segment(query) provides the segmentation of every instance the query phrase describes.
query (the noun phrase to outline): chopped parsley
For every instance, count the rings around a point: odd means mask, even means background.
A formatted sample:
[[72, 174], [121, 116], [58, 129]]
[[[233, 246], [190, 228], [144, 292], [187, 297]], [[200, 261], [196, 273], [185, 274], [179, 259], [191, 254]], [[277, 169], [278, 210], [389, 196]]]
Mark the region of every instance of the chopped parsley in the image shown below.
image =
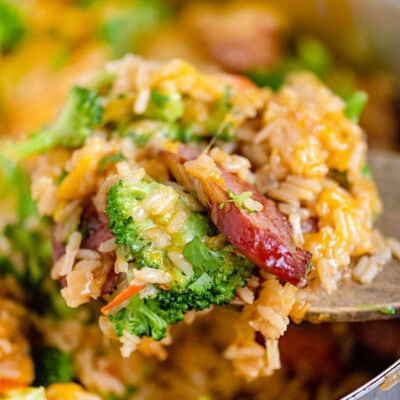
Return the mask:
[[[239, 194], [235, 194], [235, 193], [228, 189], [228, 194], [230, 198], [229, 202], [233, 202], [235, 206], [244, 210], [251, 213], [261, 211], [262, 209], [262, 204], [252, 199], [253, 191], [247, 191]], [[219, 209], [223, 209], [225, 203], [219, 203]]]

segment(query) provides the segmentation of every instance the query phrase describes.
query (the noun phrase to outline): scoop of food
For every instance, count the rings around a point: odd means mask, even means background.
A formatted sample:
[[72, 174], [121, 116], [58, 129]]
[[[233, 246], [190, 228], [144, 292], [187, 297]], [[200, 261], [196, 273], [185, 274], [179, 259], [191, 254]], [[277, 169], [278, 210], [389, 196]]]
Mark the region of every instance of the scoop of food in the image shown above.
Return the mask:
[[[32, 190], [39, 212], [53, 220], [53, 267], [50, 275], [62, 285], [61, 293], [70, 308], [95, 300], [101, 311], [100, 326], [104, 333], [122, 343], [122, 353], [126, 356], [150, 338], [165, 344], [169, 339], [169, 326], [183, 319], [190, 320], [195, 312], [226, 304], [240, 304], [242, 308], [235, 341], [226, 353], [240, 373], [248, 378], [270, 374], [279, 367], [278, 339], [285, 331], [290, 319], [302, 320], [309, 304], [322, 291], [333, 293], [344, 278], [368, 283], [381, 268], [369, 269], [365, 260], [377, 260], [382, 265], [392, 256], [388, 243], [373, 227], [373, 220], [382, 208], [366, 163], [366, 146], [362, 130], [355, 122], [361, 109], [355, 96], [347, 106], [315, 77], [304, 73], [292, 74], [278, 91], [258, 87], [245, 78], [224, 74], [205, 75], [180, 59], [162, 65], [128, 55], [121, 60], [108, 63], [104, 69], [89, 79], [86, 86], [72, 89], [63, 110], [54, 125], [22, 142], [8, 144], [5, 151], [10, 158], [18, 161], [35, 154], [42, 154], [32, 174]], [[242, 352], [256, 356], [251, 374], [241, 367]]]

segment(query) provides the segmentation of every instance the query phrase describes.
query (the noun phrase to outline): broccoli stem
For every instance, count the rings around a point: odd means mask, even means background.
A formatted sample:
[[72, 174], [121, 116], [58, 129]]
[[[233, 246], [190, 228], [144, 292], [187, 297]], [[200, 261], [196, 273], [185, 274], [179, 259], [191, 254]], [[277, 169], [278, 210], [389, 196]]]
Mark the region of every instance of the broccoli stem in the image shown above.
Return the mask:
[[57, 142], [57, 137], [52, 136], [52, 129], [46, 129], [42, 131], [29, 137], [27, 141], [18, 142], [13, 145], [12, 154], [14, 159], [22, 160], [31, 156], [37, 154], [43, 153], [51, 149]]
[[41, 131], [34, 134], [24, 141], [10, 143], [6, 149], [6, 154], [12, 159], [16, 161], [20, 161], [32, 155], [46, 152], [57, 146], [72, 147], [80, 147], [84, 142], [93, 132], [93, 128], [101, 121], [103, 110], [100, 97], [95, 90], [88, 89], [75, 86], [70, 91], [66, 102], [58, 118], [53, 125]]

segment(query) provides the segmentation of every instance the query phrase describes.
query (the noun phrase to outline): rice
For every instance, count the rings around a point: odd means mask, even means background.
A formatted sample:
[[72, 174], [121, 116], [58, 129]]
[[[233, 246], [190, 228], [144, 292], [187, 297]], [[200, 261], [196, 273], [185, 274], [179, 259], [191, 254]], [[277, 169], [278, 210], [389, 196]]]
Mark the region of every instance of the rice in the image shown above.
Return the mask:
[[99, 259], [94, 259], [91, 258], [87, 259], [79, 260], [76, 264], [75, 262], [74, 269], [76, 271], [87, 271], [91, 272], [100, 267], [101, 267], [102, 263]]
[[32, 195], [33, 199], [37, 201], [38, 212], [42, 215], [51, 215], [54, 210], [56, 206], [56, 198], [55, 194], [57, 189], [53, 182], [52, 178], [43, 176], [43, 177], [37, 179], [32, 187]]
[[7, 381], [7, 380], [21, 382], [28, 386], [33, 381], [34, 375], [34, 368], [33, 363], [30, 357], [30, 345], [25, 335], [28, 329], [26, 322], [28, 319], [28, 312], [24, 307], [12, 300], [4, 298], [0, 298], [0, 379]]
[[365, 255], [360, 258], [357, 262], [352, 270], [352, 275], [355, 280], [363, 284], [366, 284], [371, 282], [379, 272], [381, 272], [385, 264], [391, 260], [392, 256], [392, 250], [388, 241], [383, 238], [381, 234], [376, 231], [374, 231], [373, 239], [376, 246], [371, 255]]
[[168, 254], [168, 258], [172, 261], [174, 265], [187, 275], [189, 278], [193, 273], [193, 267], [191, 263], [187, 261], [181, 253], [173, 251], [169, 251]]
[[73, 353], [79, 349], [80, 343], [84, 340], [85, 334], [85, 330], [83, 325], [79, 319], [65, 319], [63, 320], [35, 318], [34, 322], [36, 328], [45, 336], [46, 343], [68, 353]]
[[393, 256], [400, 260], [400, 241], [394, 238], [387, 238], [386, 240], [388, 245], [390, 248]]
[[77, 260], [82, 259], [98, 260], [100, 259], [100, 255], [98, 252], [88, 249], [84, 249], [80, 248], [77, 253], [76, 256]]
[[55, 263], [51, 272], [53, 280], [69, 274], [72, 270], [77, 255], [80, 248], [81, 240], [82, 240], [82, 236], [80, 232], [75, 231], [71, 235], [69, 239], [68, 243], [66, 247], [65, 254], [61, 256], [59, 260]]
[[163, 249], [168, 247], [171, 243], [171, 236], [166, 232], [160, 229], [156, 228], [148, 228], [143, 234], [143, 235], [149, 242], [153, 243], [156, 248]]
[[221, 179], [221, 174], [214, 161], [211, 157], [205, 154], [201, 154], [196, 160], [186, 162], [184, 166], [185, 170], [191, 174], [196, 177], [208, 176], [209, 180], [220, 181]]
[[140, 270], [134, 269], [133, 272], [134, 279], [136, 284], [151, 283], [168, 284], [171, 280], [171, 275], [166, 272], [152, 268], [148, 267], [144, 267]]
[[163, 188], [150, 193], [144, 198], [143, 203], [143, 207], [149, 214], [154, 215], [158, 215], [167, 213], [173, 210], [178, 199], [178, 195], [173, 189], [168, 187]]
[[114, 237], [110, 239], [105, 241], [99, 244], [98, 251], [102, 253], [106, 253], [115, 251], [117, 248]]
[[295, 244], [297, 247], [301, 247], [304, 243], [304, 239], [301, 226], [301, 215], [298, 213], [293, 213], [289, 214], [289, 221], [291, 224], [293, 232], [293, 240]]
[[337, 288], [336, 278], [338, 274], [338, 266], [336, 261], [329, 258], [321, 258], [316, 265], [317, 267], [318, 275], [320, 279], [322, 287], [324, 288], [327, 293], [332, 294]]
[[248, 304], [252, 304], [254, 301], [254, 294], [248, 287], [244, 287], [244, 288], [239, 287], [236, 291], [236, 293], [243, 302]]
[[177, 233], [180, 230], [187, 220], [187, 213], [184, 211], [177, 211], [172, 217], [166, 228], [167, 232], [171, 234]]
[[115, 273], [124, 273], [128, 272], [129, 266], [128, 262], [125, 259], [125, 254], [116, 248], [115, 255], [116, 253], [116, 259], [114, 265], [114, 269]]
[[[115, 342], [104, 338], [98, 326], [78, 317], [73, 320], [62, 320], [36, 316], [35, 327], [40, 330], [47, 345], [54, 346], [68, 353], [73, 357], [76, 375], [83, 386], [88, 390], [98, 393], [112, 393], [120, 396], [124, 394], [127, 385], [134, 386], [142, 379], [140, 366], [144, 361], [135, 354], [128, 358], [123, 358]], [[101, 318], [99, 324], [103, 331], [109, 331], [107, 336], [111, 336], [114, 328], [107, 318]], [[64, 386], [64, 394], [68, 393], [72, 396], [76, 393], [83, 396], [87, 393], [77, 384], [74, 388]], [[56, 393], [56, 387], [49, 387]], [[59, 398], [54, 393], [55, 399]]]
[[57, 208], [54, 213], [53, 217], [56, 222], [59, 221], [63, 221], [69, 219], [74, 219], [79, 218], [81, 211], [80, 207], [81, 203], [79, 200], [72, 200], [74, 201], [67, 202], [60, 207]]
[[61, 293], [65, 300], [68, 306], [73, 308], [78, 306], [87, 302], [92, 298], [96, 299], [101, 294], [101, 288], [97, 286], [95, 282], [93, 273], [89, 271], [81, 270], [75, 270], [67, 273], [67, 285], [65, 288], [61, 289]]
[[138, 346], [141, 341], [141, 338], [126, 331], [124, 331], [122, 335], [119, 338], [120, 343], [122, 344], [121, 349], [121, 353], [123, 357], [127, 358], [136, 350]]
[[107, 393], [111, 392], [119, 395], [123, 395], [125, 391], [125, 385], [118, 379], [102, 369], [99, 365], [94, 353], [91, 349], [87, 348], [76, 355], [76, 362], [79, 375], [83, 377], [82, 383], [87, 387], [96, 387]]
[[233, 365], [240, 374], [250, 380], [260, 376], [269, 376], [274, 372], [274, 368], [280, 369], [280, 361], [278, 348], [274, 343], [278, 341], [271, 342], [273, 343], [267, 342], [267, 350], [257, 343], [248, 344], [250, 345], [243, 347], [237, 347], [233, 344], [225, 351], [224, 355], [227, 359], [232, 360]]
[[[152, 96], [152, 90], [157, 90], [161, 96], [179, 95], [183, 111], [177, 120], [180, 128], [190, 126], [192, 130], [186, 140], [196, 139], [191, 145], [201, 152], [200, 156], [177, 167], [180, 174], [189, 173], [193, 177], [207, 177], [207, 181], [222, 184], [221, 168], [256, 186], [265, 196], [275, 201], [280, 211], [287, 216], [291, 226], [293, 243], [313, 253], [312, 268], [308, 277], [312, 288], [302, 291], [261, 271], [246, 281], [246, 286], [237, 288], [233, 301], [244, 306], [234, 328], [234, 337], [224, 354], [233, 364], [237, 372], [247, 380], [270, 375], [280, 368], [278, 341], [287, 329], [291, 318], [299, 322], [306, 311], [309, 298], [323, 291], [333, 294], [343, 279], [353, 279], [362, 283], [369, 283], [393, 255], [399, 258], [400, 248], [398, 241], [381, 237], [373, 228], [373, 217], [381, 211], [381, 203], [371, 178], [361, 175], [366, 159], [366, 146], [362, 130], [344, 115], [344, 103], [311, 74], [294, 72], [277, 92], [258, 88], [222, 74], [204, 75], [182, 60], [176, 60], [163, 64], [147, 62], [130, 54], [121, 60], [108, 63], [105, 69], [116, 76], [109, 93], [104, 99], [106, 123], [80, 148], [67, 150], [59, 160], [53, 160], [51, 154], [42, 157], [32, 188], [41, 215], [51, 215], [58, 224], [56, 239], [66, 245], [65, 252], [55, 261], [52, 271], [52, 279], [65, 278], [67, 286], [60, 290], [68, 305], [75, 307], [101, 296], [103, 284], [114, 283], [112, 298], [122, 293], [131, 285], [146, 285], [139, 298], [151, 298], [160, 288], [166, 291], [177, 273], [189, 279], [195, 272], [194, 266], [183, 256], [177, 237], [188, 222], [190, 212], [204, 212], [201, 190], [194, 196], [174, 181], [160, 158], [154, 155], [154, 147], [175, 152], [179, 144], [168, 137], [172, 122], [146, 115]], [[153, 251], [151, 261], [137, 269], [134, 260], [128, 258], [129, 247], [106, 235], [91, 248], [80, 248], [85, 240], [80, 232], [82, 219], [89, 201], [104, 220], [94, 222], [103, 228], [109, 224], [105, 212], [109, 189], [121, 181], [138, 182], [151, 179], [162, 183], [150, 193], [136, 194], [141, 200], [140, 205], [129, 210], [131, 221], [143, 224], [144, 243]], [[162, 344], [146, 337], [141, 338], [125, 330], [118, 339], [124, 357], [133, 357], [137, 350], [164, 359], [167, 353]], [[121, 119], [127, 122], [130, 134], [123, 138], [112, 126]], [[106, 336], [115, 340], [116, 332], [101, 318], [101, 327]], [[262, 204], [250, 198], [245, 200], [245, 206], [254, 211], [261, 210]], [[168, 272], [156, 268], [161, 253], [170, 265]], [[104, 157], [122, 154], [126, 159], [104, 164]], [[119, 386], [111, 379], [104, 378], [104, 383], [118, 393]], [[113, 316], [130, 302], [126, 299], [111, 310]], [[215, 123], [216, 111], [221, 108], [227, 111]], [[190, 312], [184, 319], [191, 323], [197, 313]], [[101, 373], [89, 385], [101, 385]], [[54, 183], [63, 171], [67, 173], [58, 185]], [[260, 334], [265, 340], [261, 343], [256, 340]], [[223, 134], [231, 140], [224, 143]], [[115, 282], [110, 279], [113, 273], [116, 277]], [[110, 295], [103, 296], [109, 302]]]
[[251, 165], [248, 159], [244, 157], [235, 154], [231, 155], [221, 150], [217, 147], [215, 147], [210, 150], [209, 154], [211, 158], [225, 170], [238, 175], [242, 179], [253, 183], [254, 179], [250, 171]]

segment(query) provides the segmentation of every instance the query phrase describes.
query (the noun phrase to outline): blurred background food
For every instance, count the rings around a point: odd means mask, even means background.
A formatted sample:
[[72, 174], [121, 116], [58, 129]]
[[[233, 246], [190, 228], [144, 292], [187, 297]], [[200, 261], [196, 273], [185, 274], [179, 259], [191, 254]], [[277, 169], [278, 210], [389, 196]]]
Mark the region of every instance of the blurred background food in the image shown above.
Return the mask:
[[[175, 57], [184, 58], [206, 71], [223, 71], [245, 74], [261, 86], [279, 87], [288, 71], [307, 69], [318, 75], [335, 92], [346, 100], [355, 90], [365, 90], [369, 99], [360, 121], [367, 135], [370, 147], [393, 150], [400, 148], [399, 87], [396, 78], [397, 57], [390, 40], [385, 41], [385, 33], [390, 36], [391, 25], [371, 7], [356, 8], [356, 1], [334, 0], [226, 1], [98, 0], [0, 0], [0, 136], [22, 138], [50, 123], [57, 113], [71, 85], [82, 75], [128, 52], [140, 54], [147, 58], [165, 60]], [[49, 386], [46, 393], [49, 399], [70, 399], [85, 395], [87, 399], [162, 398], [230, 399], [265, 398], [266, 386], [271, 399], [333, 399], [351, 391], [400, 356], [399, 324], [382, 322], [355, 325], [292, 326], [280, 345], [284, 368], [272, 378], [266, 378], [250, 384], [235, 378], [227, 362], [220, 357], [215, 358], [230, 341], [230, 327], [235, 316], [229, 312], [200, 318], [190, 327], [176, 326], [176, 339], [166, 365], [138, 355], [124, 361], [115, 347], [101, 336], [89, 307], [76, 311], [68, 310], [47, 275], [51, 263], [48, 224], [36, 216], [29, 194], [29, 182], [23, 170], [1, 160], [0, 244], [0, 392], [32, 384]], [[375, 18], [381, 28], [379, 37], [368, 22]], [[42, 399], [45, 393], [39, 388], [35, 398]], [[394, 19], [399, 8], [388, 12]], [[50, 374], [56, 364], [59, 374]]]
[[[390, 61], [396, 66], [392, 51], [385, 51], [391, 43], [385, 43], [377, 48], [359, 21], [367, 22], [373, 14], [378, 19], [380, 13], [363, 6], [364, 14], [350, 1], [343, 0], [271, 1], [205, 1], [117, 0], [64, 0], [55, 2], [50, 0], [0, 0], [0, 131], [2, 135], [23, 136], [50, 122], [62, 103], [72, 82], [86, 71], [102, 65], [105, 60], [119, 57], [128, 52], [138, 53], [148, 58], [165, 60], [175, 57], [184, 58], [205, 70], [222, 70], [247, 74], [261, 85], [279, 86], [285, 73], [294, 69], [310, 69], [318, 75], [338, 94], [345, 98], [357, 88], [365, 90], [370, 96], [361, 123], [368, 135], [371, 146], [394, 149], [399, 147], [398, 92], [394, 75], [384, 61]], [[384, 39], [384, 29], [380, 23], [380, 42]], [[369, 26], [367, 32], [373, 32], [374, 27]]]

